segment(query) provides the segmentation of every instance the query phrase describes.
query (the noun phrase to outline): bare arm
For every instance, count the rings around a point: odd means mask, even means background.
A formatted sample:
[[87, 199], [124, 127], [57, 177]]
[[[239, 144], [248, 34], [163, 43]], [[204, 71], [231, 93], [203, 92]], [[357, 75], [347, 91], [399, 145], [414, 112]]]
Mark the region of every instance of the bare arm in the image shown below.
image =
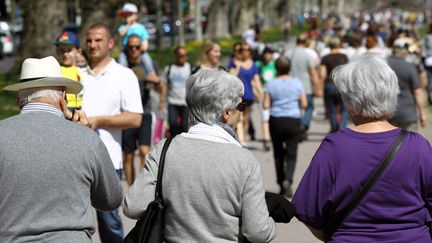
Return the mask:
[[319, 77], [320, 83], [324, 83], [324, 81], [327, 75], [327, 69], [325, 65], [320, 65], [319, 70]]
[[144, 40], [142, 41], [141, 50], [142, 52], [146, 52], [148, 49], [148, 44], [149, 46], [148, 40]]
[[263, 94], [262, 86], [259, 75], [257, 74], [253, 76], [252, 84], [253, 92], [255, 96], [259, 101], [262, 97], [262, 92]]
[[312, 84], [312, 88], [314, 93], [316, 97], [322, 97], [323, 95], [323, 87], [322, 82], [321, 82], [316, 69], [314, 67], [310, 67], [312, 68], [309, 68], [309, 73], [311, 80]]
[[271, 97], [269, 93], [265, 92], [264, 95], [263, 102], [262, 107], [263, 105], [263, 109], [269, 109], [271, 106]]
[[424, 101], [423, 94], [423, 90], [422, 88], [418, 88], [414, 90], [414, 95], [415, 101], [418, 111], [419, 119], [421, 127], [425, 127], [426, 123], [426, 118], [427, 120], [425, 109], [424, 111], [423, 99]]
[[157, 75], [155, 71], [153, 71], [149, 72], [146, 76], [146, 81], [148, 81], [154, 84], [158, 84], [160, 83], [160, 79], [158, 75]]
[[127, 24], [119, 31], [119, 35], [122, 37], [125, 36], [129, 27], [129, 25]]
[[306, 109], [308, 105], [307, 101], [307, 97], [305, 92], [303, 92], [300, 97], [299, 104], [300, 102], [300, 108], [305, 109]]
[[92, 129], [101, 128], [127, 129], [128, 128], [137, 128], [141, 125], [141, 121], [142, 117], [140, 113], [136, 113], [128, 112], [127, 111], [120, 114], [112, 116], [100, 116], [88, 117]]

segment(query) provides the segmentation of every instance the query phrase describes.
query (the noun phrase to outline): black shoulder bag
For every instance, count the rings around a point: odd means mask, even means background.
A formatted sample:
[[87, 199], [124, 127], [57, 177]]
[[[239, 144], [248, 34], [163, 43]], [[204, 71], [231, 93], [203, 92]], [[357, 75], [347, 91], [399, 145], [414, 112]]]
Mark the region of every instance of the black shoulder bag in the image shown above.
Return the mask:
[[128, 234], [125, 238], [123, 242], [126, 243], [158, 243], [163, 242], [164, 214], [164, 208], [162, 192], [162, 177], [163, 173], [166, 154], [168, 148], [174, 136], [170, 136], [165, 142], [161, 154], [159, 163], [158, 170], [157, 182], [155, 192], [155, 200], [149, 203], [142, 218], [139, 219], [134, 227]]
[[330, 238], [339, 228], [342, 223], [350, 214], [362, 200], [369, 191], [373, 186], [377, 180], [388, 166], [394, 157], [394, 156], [399, 149], [401, 145], [407, 134], [407, 131], [402, 129], [399, 135], [386, 155], [374, 171], [369, 177], [367, 181], [360, 191], [356, 194], [354, 198], [342, 212], [336, 216], [332, 216], [327, 220], [326, 225], [324, 231], [325, 239], [327, 243]]

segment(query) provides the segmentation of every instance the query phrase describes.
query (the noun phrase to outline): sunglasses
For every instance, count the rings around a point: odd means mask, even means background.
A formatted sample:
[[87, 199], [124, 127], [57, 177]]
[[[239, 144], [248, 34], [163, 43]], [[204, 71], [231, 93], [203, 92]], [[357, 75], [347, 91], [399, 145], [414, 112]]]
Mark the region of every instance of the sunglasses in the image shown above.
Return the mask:
[[134, 49], [138, 50], [142, 47], [139, 45], [128, 45], [127, 48], [133, 50]]
[[245, 111], [247, 107], [247, 103], [243, 101], [239, 103], [236, 108], [238, 111], [243, 112]]

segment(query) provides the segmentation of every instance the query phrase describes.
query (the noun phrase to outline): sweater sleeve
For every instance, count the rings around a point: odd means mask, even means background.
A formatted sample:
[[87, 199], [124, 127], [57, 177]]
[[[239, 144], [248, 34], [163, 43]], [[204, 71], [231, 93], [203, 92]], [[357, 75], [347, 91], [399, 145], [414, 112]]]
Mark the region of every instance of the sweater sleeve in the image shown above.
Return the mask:
[[242, 213], [241, 215], [242, 219], [241, 232], [250, 242], [269, 242], [276, 237], [276, 228], [275, 223], [269, 215], [265, 200], [265, 193], [260, 165], [258, 161], [254, 158], [253, 166], [246, 180], [242, 196]]
[[121, 203], [123, 196], [123, 192], [120, 181], [109, 155], [108, 151], [102, 141], [98, 141], [100, 142], [95, 146], [94, 154], [96, 162], [92, 164], [93, 182], [91, 188], [91, 200], [92, 204], [96, 209], [106, 211], [110, 211], [115, 209], [119, 207]]
[[156, 147], [147, 154], [146, 159], [144, 170], [140, 174], [135, 180], [133, 184], [130, 188], [123, 200], [123, 211], [126, 216], [133, 219], [137, 219], [141, 217], [146, 209], [149, 203], [155, 199], [155, 192], [157, 179], [159, 155], [164, 142], [160, 142]]

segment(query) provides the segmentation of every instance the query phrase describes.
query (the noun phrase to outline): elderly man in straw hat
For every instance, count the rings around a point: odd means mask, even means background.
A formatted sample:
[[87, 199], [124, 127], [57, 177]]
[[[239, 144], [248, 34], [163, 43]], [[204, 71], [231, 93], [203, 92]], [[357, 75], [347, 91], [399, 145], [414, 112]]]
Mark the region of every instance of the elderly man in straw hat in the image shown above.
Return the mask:
[[123, 195], [122, 188], [107, 150], [95, 131], [75, 122], [89, 125], [83, 113], [79, 111], [68, 121], [64, 115], [66, 110], [65, 93], [75, 94], [81, 91], [82, 85], [62, 76], [60, 66], [53, 56], [40, 59], [30, 58], [24, 61], [21, 72], [21, 82], [4, 88], [8, 91], [18, 91], [21, 114], [0, 121], [0, 196], [0, 242], [91, 242], [91, 235], [95, 230], [95, 225], [92, 206], [100, 210], [113, 210], [119, 206]]

